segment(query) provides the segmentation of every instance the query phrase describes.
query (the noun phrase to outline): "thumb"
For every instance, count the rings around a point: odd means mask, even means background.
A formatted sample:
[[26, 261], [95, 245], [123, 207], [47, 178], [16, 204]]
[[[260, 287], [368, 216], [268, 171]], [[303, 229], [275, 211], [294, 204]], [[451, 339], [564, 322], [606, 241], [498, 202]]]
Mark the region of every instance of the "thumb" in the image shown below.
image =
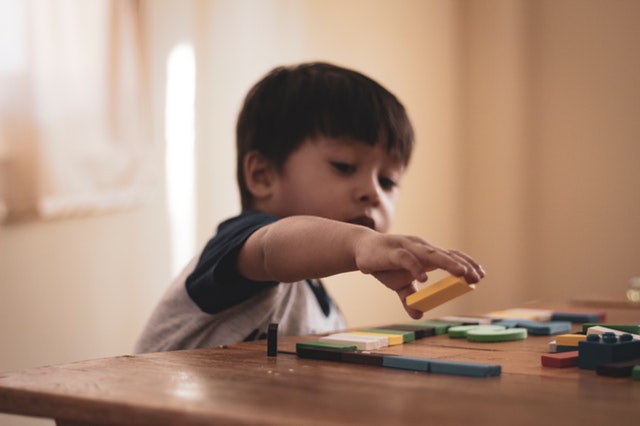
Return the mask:
[[413, 282], [408, 285], [400, 289], [396, 290], [397, 293], [406, 311], [410, 317], [417, 320], [422, 318], [424, 312], [409, 307], [406, 302], [406, 298], [417, 291], [416, 285]]

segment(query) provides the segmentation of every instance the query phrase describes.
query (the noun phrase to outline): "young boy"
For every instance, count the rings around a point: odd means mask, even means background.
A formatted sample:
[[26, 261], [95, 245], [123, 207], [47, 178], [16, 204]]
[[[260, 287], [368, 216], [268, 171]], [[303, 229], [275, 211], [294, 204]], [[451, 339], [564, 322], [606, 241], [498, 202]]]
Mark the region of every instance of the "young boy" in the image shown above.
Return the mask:
[[413, 281], [426, 282], [428, 271], [441, 268], [474, 284], [484, 276], [484, 271], [472, 258], [458, 251], [441, 249], [417, 237], [385, 234], [390, 227], [399, 193], [398, 185], [409, 161], [413, 145], [413, 129], [403, 106], [391, 93], [374, 81], [358, 72], [324, 63], [310, 63], [296, 66], [276, 68], [255, 85], [247, 95], [237, 123], [237, 178], [241, 194], [242, 214], [222, 223], [199, 257], [191, 262], [173, 283], [156, 309], [136, 346], [136, 353], [213, 346], [265, 337], [269, 323], [278, 323], [281, 335], [319, 334], [345, 328], [344, 319], [321, 285], [319, 278], [356, 270], [369, 274], [397, 293], [411, 318], [420, 318], [422, 313], [406, 307], [405, 297], [417, 290]]

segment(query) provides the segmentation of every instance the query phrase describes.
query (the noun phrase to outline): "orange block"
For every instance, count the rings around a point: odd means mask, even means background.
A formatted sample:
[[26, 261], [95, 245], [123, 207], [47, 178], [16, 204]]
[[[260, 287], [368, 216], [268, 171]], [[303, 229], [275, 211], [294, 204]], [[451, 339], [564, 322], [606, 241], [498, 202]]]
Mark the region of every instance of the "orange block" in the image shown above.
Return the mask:
[[461, 277], [450, 276], [422, 289], [415, 293], [408, 296], [405, 301], [409, 307], [425, 312], [459, 296], [475, 289], [475, 285], [468, 284], [465, 279]]

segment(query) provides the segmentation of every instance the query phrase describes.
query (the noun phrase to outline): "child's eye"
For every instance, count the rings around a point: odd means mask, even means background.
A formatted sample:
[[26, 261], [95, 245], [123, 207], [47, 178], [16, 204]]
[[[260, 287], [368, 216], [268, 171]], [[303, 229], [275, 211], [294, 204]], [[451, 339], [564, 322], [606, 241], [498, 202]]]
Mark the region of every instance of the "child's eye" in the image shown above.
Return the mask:
[[379, 178], [379, 183], [381, 187], [385, 190], [390, 190], [396, 187], [397, 183], [393, 180], [387, 177], [383, 176]]
[[355, 166], [351, 165], [347, 163], [339, 162], [332, 162], [331, 164], [334, 169], [341, 173], [346, 174], [350, 174], [355, 172], [356, 170]]

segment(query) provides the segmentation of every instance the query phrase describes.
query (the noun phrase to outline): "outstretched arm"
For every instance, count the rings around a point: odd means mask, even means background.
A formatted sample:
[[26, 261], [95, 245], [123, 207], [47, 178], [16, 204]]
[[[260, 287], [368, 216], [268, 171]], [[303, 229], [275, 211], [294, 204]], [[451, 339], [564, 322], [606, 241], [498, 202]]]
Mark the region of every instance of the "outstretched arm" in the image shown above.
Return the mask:
[[[311, 278], [319, 278], [356, 270], [373, 275], [389, 288], [397, 292], [403, 302], [406, 296], [416, 291], [413, 281], [426, 282], [429, 270], [442, 269], [456, 276], [462, 276], [470, 283], [477, 283], [484, 275], [484, 271], [472, 258], [458, 251], [441, 249], [417, 237], [380, 233], [365, 227], [312, 216], [291, 216], [259, 229], [247, 240], [237, 256], [238, 271], [247, 278], [259, 281], [270, 281], [291, 282]], [[420, 312], [406, 308], [412, 317], [420, 317]]]

